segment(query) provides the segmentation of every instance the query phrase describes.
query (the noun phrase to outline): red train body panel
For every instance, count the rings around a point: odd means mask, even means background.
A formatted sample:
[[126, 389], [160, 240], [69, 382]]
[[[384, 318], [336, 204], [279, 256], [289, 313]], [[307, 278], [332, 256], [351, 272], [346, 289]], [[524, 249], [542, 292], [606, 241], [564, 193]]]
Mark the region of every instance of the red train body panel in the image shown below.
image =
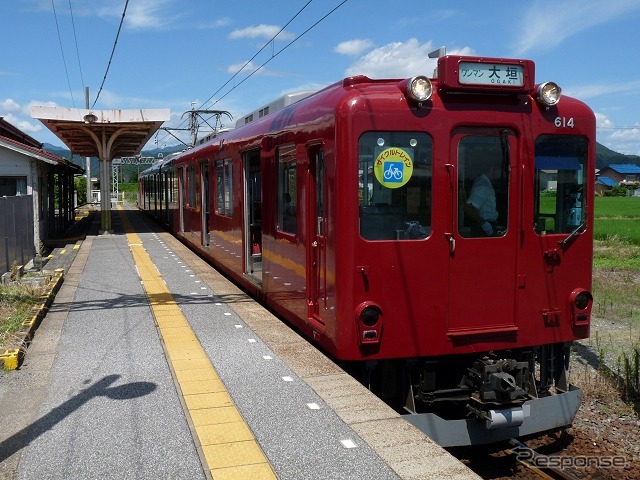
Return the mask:
[[[439, 60], [437, 79], [417, 78], [432, 94], [427, 100], [411, 97], [413, 80], [375, 80], [354, 76], [154, 166], [140, 177], [140, 206], [165, 223], [168, 228], [338, 360], [364, 362], [366, 373], [387, 397], [411, 398], [404, 407], [416, 415], [421, 408], [415, 404], [437, 405], [447, 396], [466, 406], [480, 420], [500, 424], [497, 404], [515, 411], [534, 399], [544, 397], [552, 385], [571, 395], [565, 376], [570, 342], [589, 336], [595, 140], [595, 120], [592, 111], [580, 101], [566, 97], [554, 104], [554, 84], [534, 85], [534, 66], [532, 61], [445, 56]], [[478, 218], [476, 180], [484, 175], [493, 190], [493, 209]], [[551, 104], [538, 99], [545, 88], [552, 94]], [[520, 428], [516, 435], [529, 433], [519, 425], [507, 422], [507, 429]], [[461, 440], [440, 438], [442, 444], [460, 444]], [[473, 437], [463, 443], [481, 443]], [[492, 432], [485, 441], [497, 439]]]

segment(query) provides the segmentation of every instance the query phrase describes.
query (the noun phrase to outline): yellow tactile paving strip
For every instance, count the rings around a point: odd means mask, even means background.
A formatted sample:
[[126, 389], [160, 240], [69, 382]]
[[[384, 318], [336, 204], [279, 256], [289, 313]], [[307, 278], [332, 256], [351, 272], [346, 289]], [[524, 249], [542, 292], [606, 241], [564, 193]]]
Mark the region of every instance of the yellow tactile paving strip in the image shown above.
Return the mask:
[[205, 460], [214, 480], [273, 479], [277, 478], [248, 427], [241, 416], [179, 307], [175, 302], [164, 281], [143, 246], [139, 237], [134, 231], [122, 207], [118, 206], [128, 242], [144, 288], [147, 295], [170, 362]]

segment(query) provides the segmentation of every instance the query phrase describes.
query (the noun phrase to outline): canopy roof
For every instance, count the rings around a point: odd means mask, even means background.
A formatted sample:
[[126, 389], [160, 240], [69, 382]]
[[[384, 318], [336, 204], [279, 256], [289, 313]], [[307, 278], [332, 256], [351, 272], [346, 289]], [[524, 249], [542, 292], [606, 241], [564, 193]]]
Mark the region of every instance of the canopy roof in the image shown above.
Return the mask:
[[170, 119], [170, 109], [106, 110], [95, 110], [42, 106], [34, 106], [31, 110], [31, 116], [38, 119], [69, 147], [73, 153], [86, 157], [97, 157], [102, 160], [111, 160], [117, 157], [127, 157], [137, 155], [142, 148], [165, 121]]

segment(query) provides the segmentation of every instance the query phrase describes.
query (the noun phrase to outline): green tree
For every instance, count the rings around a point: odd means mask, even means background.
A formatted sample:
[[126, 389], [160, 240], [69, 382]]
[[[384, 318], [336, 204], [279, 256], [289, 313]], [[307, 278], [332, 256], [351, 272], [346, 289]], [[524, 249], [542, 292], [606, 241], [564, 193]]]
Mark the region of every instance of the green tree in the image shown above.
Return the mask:
[[79, 205], [87, 204], [87, 184], [86, 177], [75, 177], [74, 181], [75, 185], [75, 189], [77, 193], [77, 200]]

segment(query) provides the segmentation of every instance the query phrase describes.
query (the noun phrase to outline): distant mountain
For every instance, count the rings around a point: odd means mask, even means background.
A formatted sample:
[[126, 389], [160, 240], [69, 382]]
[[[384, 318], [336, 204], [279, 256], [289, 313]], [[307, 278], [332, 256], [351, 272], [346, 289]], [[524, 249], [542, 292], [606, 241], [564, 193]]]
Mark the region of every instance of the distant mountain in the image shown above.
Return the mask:
[[598, 143], [596, 143], [596, 169], [602, 169], [612, 164], [631, 164], [640, 165], [640, 156], [636, 155], [629, 155], [623, 154], [613, 151]]

